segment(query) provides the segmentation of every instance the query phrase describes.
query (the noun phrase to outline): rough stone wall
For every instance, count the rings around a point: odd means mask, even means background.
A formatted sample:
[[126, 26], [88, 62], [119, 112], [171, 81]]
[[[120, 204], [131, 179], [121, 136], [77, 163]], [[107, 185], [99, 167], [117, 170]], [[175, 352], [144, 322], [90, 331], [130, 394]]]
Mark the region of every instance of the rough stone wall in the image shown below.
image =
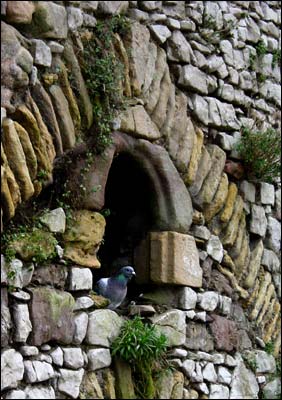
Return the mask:
[[[266, 343], [273, 342], [274, 356], [279, 356], [281, 343], [280, 314], [281, 284], [280, 253], [281, 231], [281, 184], [254, 183], [247, 181], [242, 173], [240, 160], [233, 148], [240, 135], [242, 125], [263, 130], [270, 126], [280, 130], [280, 67], [272, 60], [281, 46], [280, 24], [281, 20], [280, 2], [259, 2], [160, 1], [138, 2], [1, 2], [2, 61], [1, 66], [2, 93], [1, 102], [2, 139], [1, 152], [1, 182], [2, 216], [5, 223], [12, 218], [21, 203], [39, 195], [42, 189], [52, 182], [53, 159], [79, 144], [79, 130], [91, 127], [93, 117], [91, 104], [74, 49], [81, 45], [80, 34], [96, 25], [97, 20], [116, 13], [125, 13], [132, 21], [129, 56], [122, 50], [126, 73], [125, 84], [132, 105], [114, 122], [117, 129], [139, 140], [145, 140], [165, 148], [188, 189], [193, 204], [193, 222], [186, 233], [195, 238], [203, 274], [202, 287], [158, 288], [146, 296], [155, 304], [164, 304], [170, 308], [161, 316], [156, 311], [151, 320], [168, 335], [171, 349], [169, 355], [177, 370], [163, 377], [159, 384], [159, 398], [256, 398], [263, 390], [266, 397], [273, 398], [279, 390], [279, 381], [270, 377], [275, 371], [275, 359], [263, 350]], [[109, 350], [110, 342], [119, 330], [122, 320], [115, 312], [97, 309], [97, 304], [89, 294], [92, 287], [92, 277], [90, 269], [56, 263], [44, 268], [20, 257], [12, 261], [13, 279], [7, 262], [2, 257], [1, 282], [1, 374], [1, 389], [5, 398], [104, 398], [127, 397], [123, 392], [121, 365], [113, 366]], [[268, 51], [261, 58], [256, 47], [261, 39]], [[70, 84], [70, 71], [79, 88], [75, 95]], [[129, 44], [120, 42], [120, 51]], [[12, 285], [17, 291], [8, 291]]]

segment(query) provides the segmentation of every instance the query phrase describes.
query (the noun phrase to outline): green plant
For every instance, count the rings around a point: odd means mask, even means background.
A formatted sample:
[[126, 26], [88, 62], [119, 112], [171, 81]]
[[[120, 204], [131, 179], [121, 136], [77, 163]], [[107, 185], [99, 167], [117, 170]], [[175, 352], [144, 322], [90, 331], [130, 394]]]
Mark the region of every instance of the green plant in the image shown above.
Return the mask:
[[271, 128], [270, 128], [263, 132], [259, 131], [252, 131], [245, 127], [242, 130], [242, 136], [236, 148], [243, 160], [248, 177], [251, 179], [268, 182], [273, 182], [280, 175], [281, 155], [281, 136], [279, 132]]
[[282, 50], [278, 49], [273, 52], [272, 64], [272, 68], [274, 68], [276, 65], [281, 66], [281, 51]]
[[256, 51], [258, 57], [260, 57], [264, 56], [267, 52], [267, 48], [263, 40], [261, 38], [256, 44], [254, 47], [255, 47]]
[[122, 358], [132, 366], [135, 379], [136, 390], [141, 398], [151, 399], [155, 398], [155, 388], [153, 378], [153, 372], [159, 369], [167, 348], [167, 338], [162, 334], [158, 334], [154, 325], [150, 325], [143, 322], [141, 317], [138, 316], [133, 319], [126, 321], [122, 327], [119, 335], [112, 344], [111, 350], [113, 356], [118, 356]]
[[273, 354], [274, 350], [274, 343], [271, 341], [265, 344], [265, 349], [264, 349], [266, 353], [271, 354]]
[[82, 62], [82, 72], [84, 76], [89, 95], [92, 103], [95, 123], [96, 135], [96, 139], [95, 148], [99, 153], [104, 151], [112, 142], [111, 136], [112, 126], [112, 122], [118, 111], [123, 108], [123, 94], [122, 83], [124, 79], [124, 67], [118, 58], [114, 50], [115, 36], [115, 32], [123, 35], [129, 30], [129, 20], [122, 16], [115, 16], [103, 22], [98, 22], [94, 30], [94, 36], [90, 39], [84, 41], [84, 50]]
[[48, 172], [44, 170], [39, 170], [37, 174], [37, 178], [39, 182], [44, 182], [48, 176]]
[[266, 77], [267, 76], [262, 73], [257, 73], [257, 80], [260, 84], [261, 83], [265, 82], [266, 78]]

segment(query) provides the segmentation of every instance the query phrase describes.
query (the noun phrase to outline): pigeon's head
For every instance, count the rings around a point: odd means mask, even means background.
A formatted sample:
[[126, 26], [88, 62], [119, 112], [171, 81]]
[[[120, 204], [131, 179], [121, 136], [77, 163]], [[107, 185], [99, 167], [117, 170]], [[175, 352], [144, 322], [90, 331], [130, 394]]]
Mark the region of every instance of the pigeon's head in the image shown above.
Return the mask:
[[126, 266], [120, 269], [122, 270], [119, 271], [119, 275], [121, 274], [128, 279], [128, 280], [132, 278], [132, 276], [136, 275], [135, 271], [134, 270], [131, 266]]

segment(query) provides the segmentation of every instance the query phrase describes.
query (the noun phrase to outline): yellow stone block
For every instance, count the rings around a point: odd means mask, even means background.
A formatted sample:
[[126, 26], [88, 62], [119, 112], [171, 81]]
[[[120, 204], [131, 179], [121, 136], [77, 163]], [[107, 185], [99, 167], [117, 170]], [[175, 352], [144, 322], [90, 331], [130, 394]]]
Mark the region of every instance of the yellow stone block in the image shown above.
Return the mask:
[[277, 300], [274, 305], [274, 314], [273, 318], [268, 325], [265, 330], [263, 334], [263, 339], [267, 344], [271, 339], [272, 335], [275, 329], [276, 324], [279, 317], [281, 307], [279, 301]]
[[262, 256], [264, 248], [262, 240], [259, 240], [257, 244], [251, 253], [250, 262], [248, 268], [248, 272], [247, 276], [244, 281], [244, 287], [248, 288], [252, 287], [254, 283], [259, 270]]
[[250, 320], [254, 320], [257, 318], [258, 314], [262, 307], [267, 291], [269, 285], [271, 281], [271, 274], [268, 272], [266, 272], [264, 278], [261, 282], [259, 290], [255, 303], [254, 307], [249, 316]]
[[243, 237], [242, 244], [239, 256], [233, 260], [236, 266], [235, 272], [236, 278], [238, 279], [239, 283], [240, 281], [248, 267], [250, 258], [250, 253], [249, 240], [249, 236], [247, 231], [245, 231]]
[[232, 216], [228, 224], [223, 237], [222, 240], [222, 244], [225, 246], [233, 246], [235, 242], [237, 235], [239, 224], [240, 219], [243, 212], [243, 202], [242, 197], [238, 195], [236, 199]]
[[201, 152], [203, 144], [204, 136], [204, 135], [201, 129], [197, 128], [195, 128], [196, 138], [192, 151], [187, 173], [186, 177], [184, 179], [185, 184], [187, 185], [191, 185], [195, 179], [199, 161], [201, 157]]
[[235, 203], [236, 198], [238, 190], [236, 184], [232, 182], [229, 184], [228, 191], [224, 209], [220, 217], [220, 218], [222, 222], [226, 222], [229, 221], [232, 215], [234, 209]]
[[8, 159], [9, 164], [16, 178], [18, 184], [20, 188], [22, 199], [25, 200], [29, 199], [34, 193], [34, 189], [29, 173], [24, 152], [16, 130], [12, 120], [7, 118], [5, 118], [3, 122], [3, 146]]
[[33, 180], [36, 178], [37, 174], [37, 160], [36, 155], [32, 146], [29, 136], [27, 132], [19, 123], [15, 121], [14, 125], [18, 134], [26, 159], [26, 161], [30, 175], [31, 179]]
[[272, 296], [275, 295], [275, 288], [273, 284], [270, 284], [269, 288], [268, 289], [267, 293], [265, 297], [263, 306], [257, 320], [257, 324], [259, 325], [261, 323], [270, 304]]
[[212, 202], [205, 206], [203, 211], [205, 218], [206, 222], [210, 222], [215, 215], [220, 211], [224, 204], [225, 204], [228, 193], [228, 179], [227, 174], [223, 173], [216, 193], [214, 198]]

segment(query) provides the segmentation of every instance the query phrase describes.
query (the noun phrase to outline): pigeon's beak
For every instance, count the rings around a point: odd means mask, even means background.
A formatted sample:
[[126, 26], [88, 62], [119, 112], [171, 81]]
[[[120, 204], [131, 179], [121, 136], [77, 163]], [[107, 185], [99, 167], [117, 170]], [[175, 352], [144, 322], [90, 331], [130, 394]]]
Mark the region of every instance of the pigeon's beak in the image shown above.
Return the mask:
[[136, 275], [137, 274], [133, 271], [132, 270], [132, 275]]

